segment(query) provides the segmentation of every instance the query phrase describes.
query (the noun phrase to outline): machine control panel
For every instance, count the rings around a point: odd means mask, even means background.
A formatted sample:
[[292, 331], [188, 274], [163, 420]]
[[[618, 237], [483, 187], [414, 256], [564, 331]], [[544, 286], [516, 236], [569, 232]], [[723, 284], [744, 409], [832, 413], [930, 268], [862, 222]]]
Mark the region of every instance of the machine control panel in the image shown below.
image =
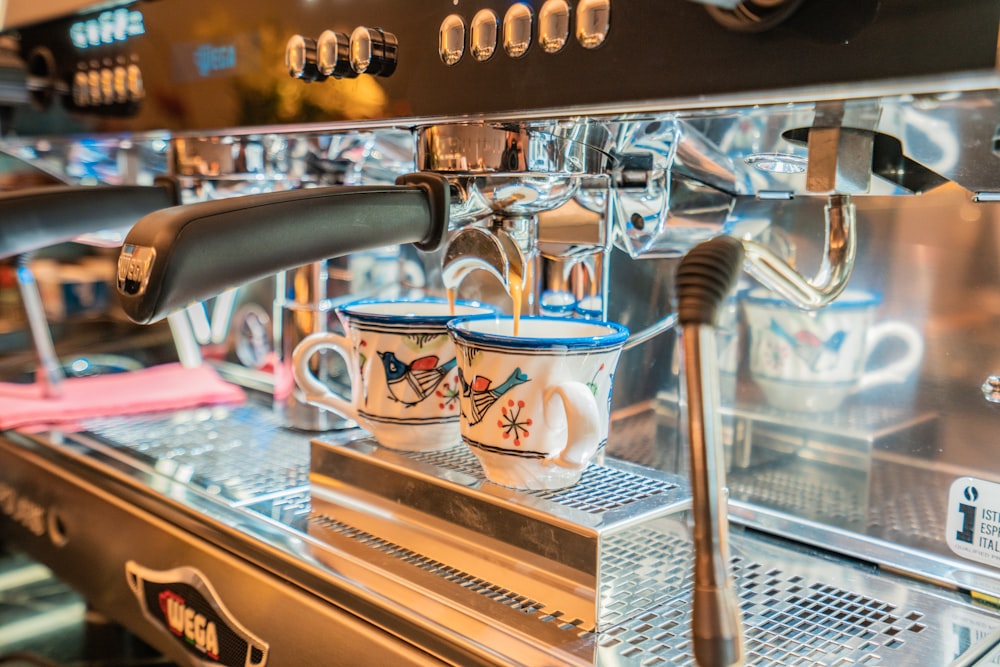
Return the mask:
[[[36, 109], [15, 114], [14, 126], [21, 133], [57, 132], [212, 131], [228, 127], [297, 123], [382, 122], [396, 118], [411, 124], [425, 118], [520, 115], [525, 111], [601, 109], [738, 98], [763, 91], [806, 90], [863, 82], [902, 81], [932, 74], [958, 73], [964, 76], [995, 73], [999, 7], [988, 0], [952, 0], [958, 10], [941, 17], [927, 11], [901, 20], [907, 0], [881, 0], [883, 11], [846, 20], [840, 4], [768, 0], [791, 15], [765, 32], [752, 35], [720, 24], [711, 8], [690, 0], [442, 0], [373, 0], [361, 3], [321, 3], [314, 0], [217, 0], [209, 13], [203, 0], [172, 0], [168, 3], [142, 2], [10, 31], [28, 68]], [[334, 80], [313, 87], [288, 86], [289, 75], [304, 81]], [[775, 68], [793, 52], [800, 66]]]
[[458, 64], [468, 51], [475, 61], [484, 62], [490, 60], [496, 51], [502, 27], [502, 41], [504, 52], [512, 59], [523, 58], [535, 44], [546, 54], [556, 54], [563, 50], [569, 41], [571, 24], [575, 22], [574, 34], [579, 44], [586, 49], [595, 49], [602, 45], [608, 37], [610, 28], [611, 0], [584, 0], [577, 6], [575, 16], [568, 0], [545, 0], [536, 17], [531, 6], [524, 2], [513, 3], [505, 12], [502, 22], [492, 9], [482, 9], [469, 18], [455, 12], [444, 18], [439, 29], [439, 54], [442, 61], [449, 66]]
[[285, 63], [291, 77], [309, 81], [321, 81], [327, 78], [353, 78], [361, 74], [383, 77], [392, 76], [398, 61], [398, 40], [395, 35], [382, 29], [359, 26], [353, 30], [349, 38], [343, 34], [332, 30], [325, 30], [317, 40], [297, 34], [288, 39], [285, 52]]

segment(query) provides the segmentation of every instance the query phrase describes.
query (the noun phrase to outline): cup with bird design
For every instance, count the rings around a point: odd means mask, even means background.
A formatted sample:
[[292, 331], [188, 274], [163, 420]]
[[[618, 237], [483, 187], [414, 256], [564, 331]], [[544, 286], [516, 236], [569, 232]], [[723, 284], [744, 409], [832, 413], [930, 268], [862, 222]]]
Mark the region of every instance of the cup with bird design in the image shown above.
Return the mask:
[[[293, 354], [293, 371], [296, 382], [308, 403], [334, 411], [356, 422], [370, 433], [379, 444], [393, 449], [411, 451], [432, 451], [450, 448], [460, 444], [459, 419], [459, 394], [456, 353], [445, 326], [453, 316], [492, 313], [495, 309], [473, 302], [458, 301], [453, 310], [447, 300], [427, 298], [410, 300], [359, 300], [338, 307], [336, 311], [346, 335], [330, 332], [310, 334], [297, 345]], [[328, 351], [341, 355], [346, 364], [350, 381], [350, 396], [343, 395], [323, 382], [314, 372], [316, 356]]]
[[[858, 289], [848, 289], [829, 305], [814, 311], [801, 310], [765, 288], [753, 288], [741, 296], [750, 341], [748, 365], [751, 378], [760, 388], [769, 404], [778, 409], [799, 412], [826, 412], [838, 409], [849, 395], [881, 385], [903, 383], [919, 366], [924, 350], [923, 338], [912, 325], [898, 320], [875, 321], [881, 298], [877, 293]], [[875, 359], [876, 350], [892, 339], [892, 346], [900, 350], [892, 360]]]
[[480, 462], [487, 480], [508, 487], [537, 490], [566, 488], [577, 483], [587, 467], [608, 440], [611, 396], [615, 368], [628, 332], [624, 326], [610, 322], [539, 316], [521, 317], [517, 336], [511, 316], [473, 316], [454, 319], [448, 326], [456, 347], [461, 395], [461, 437]]

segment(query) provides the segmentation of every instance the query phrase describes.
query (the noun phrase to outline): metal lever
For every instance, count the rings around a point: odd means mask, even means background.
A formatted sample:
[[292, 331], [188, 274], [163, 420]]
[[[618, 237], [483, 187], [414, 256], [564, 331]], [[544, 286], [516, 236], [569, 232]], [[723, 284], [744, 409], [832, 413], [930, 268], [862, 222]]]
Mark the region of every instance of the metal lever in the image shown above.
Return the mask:
[[678, 317], [682, 327], [683, 351], [687, 393], [694, 544], [695, 554], [693, 604], [691, 630], [695, 657], [699, 667], [730, 667], [744, 663], [740, 607], [734, 583], [729, 572], [728, 521], [721, 417], [718, 409], [721, 403], [717, 360], [715, 323], [718, 307], [735, 283], [743, 258], [743, 250], [739, 241], [729, 236], [719, 236], [695, 246], [682, 260], [677, 272]]

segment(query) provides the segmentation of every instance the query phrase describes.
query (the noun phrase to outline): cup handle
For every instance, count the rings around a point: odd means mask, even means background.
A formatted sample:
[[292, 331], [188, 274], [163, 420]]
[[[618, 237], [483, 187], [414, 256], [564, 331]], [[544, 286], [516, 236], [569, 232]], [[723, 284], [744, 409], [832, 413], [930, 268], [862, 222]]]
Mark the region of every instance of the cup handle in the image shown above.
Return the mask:
[[585, 468], [594, 456], [600, 443], [600, 426], [598, 406], [594, 395], [584, 383], [569, 380], [547, 389], [544, 396], [544, 410], [546, 421], [550, 421], [551, 410], [556, 409], [553, 397], [558, 395], [566, 417], [567, 429], [567, 440], [564, 448], [552, 462], [562, 467], [579, 470]]
[[317, 378], [309, 368], [309, 360], [314, 354], [322, 349], [329, 349], [340, 355], [346, 364], [352, 387], [357, 380], [357, 373], [348, 350], [351, 344], [349, 338], [333, 333], [315, 333], [304, 338], [294, 349], [292, 359], [292, 370], [296, 383], [305, 395], [306, 402], [313, 405], [334, 410], [350, 420], [358, 421], [358, 412], [353, 402], [332, 391]]
[[870, 328], [866, 341], [865, 361], [883, 340], [892, 337], [898, 338], [906, 344], [907, 350], [903, 357], [885, 366], [863, 374], [859, 381], [851, 392], [855, 393], [878, 385], [902, 383], [918, 366], [922, 358], [924, 350], [923, 338], [914, 327], [903, 322], [890, 320], [876, 324]]

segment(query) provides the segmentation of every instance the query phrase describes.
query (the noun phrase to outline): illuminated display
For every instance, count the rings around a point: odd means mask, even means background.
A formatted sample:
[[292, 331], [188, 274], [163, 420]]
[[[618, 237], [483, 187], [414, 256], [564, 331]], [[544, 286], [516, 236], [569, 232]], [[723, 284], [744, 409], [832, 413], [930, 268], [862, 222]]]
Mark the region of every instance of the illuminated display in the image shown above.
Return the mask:
[[72, 24], [69, 29], [70, 39], [73, 45], [78, 48], [83, 49], [124, 42], [131, 37], [144, 34], [145, 30], [142, 12], [121, 8], [103, 12], [95, 18], [77, 22]]
[[194, 52], [194, 60], [200, 77], [206, 77], [215, 72], [234, 69], [237, 63], [236, 56], [236, 45], [215, 46], [204, 44], [197, 47]]

